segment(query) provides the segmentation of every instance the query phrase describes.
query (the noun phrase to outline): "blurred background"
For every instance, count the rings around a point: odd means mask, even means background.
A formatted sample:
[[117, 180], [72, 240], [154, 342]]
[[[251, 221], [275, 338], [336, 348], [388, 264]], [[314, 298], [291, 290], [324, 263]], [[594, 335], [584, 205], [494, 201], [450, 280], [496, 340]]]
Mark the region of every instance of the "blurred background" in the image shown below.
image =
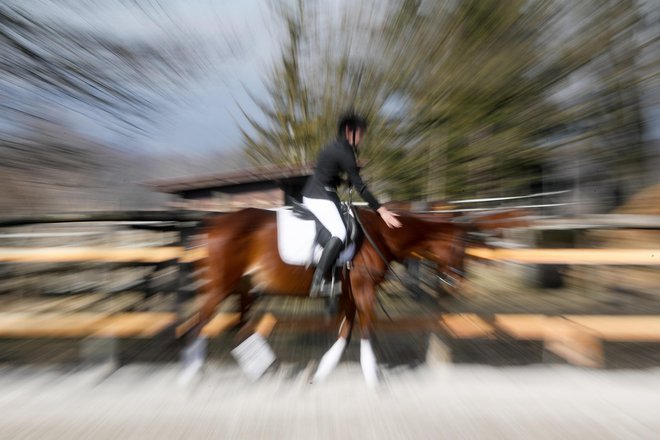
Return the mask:
[[[347, 419], [368, 438], [438, 438], [433, 432], [453, 438], [558, 438], [657, 438], [660, 290], [657, 256], [660, 243], [660, 1], [656, 0], [0, 0], [0, 390], [0, 428], [7, 438], [116, 438], [203, 438], [227, 429], [234, 438], [338, 438]], [[308, 375], [335, 337], [331, 302], [264, 297], [255, 303], [245, 327], [237, 326], [238, 297], [228, 298], [209, 332], [209, 360], [217, 363], [193, 391], [172, 392], [181, 353], [173, 328], [196, 311], [194, 297], [204, 283], [204, 268], [195, 268], [180, 249], [194, 242], [193, 228], [207, 211], [282, 206], [285, 192], [298, 197], [320, 148], [335, 135], [337, 116], [349, 108], [365, 114], [371, 124], [360, 153], [364, 177], [381, 201], [400, 201], [403, 208], [460, 212], [469, 220], [482, 211], [531, 206], [535, 221], [491, 236], [469, 237], [495, 248], [491, 258], [469, 258], [461, 291], [452, 296], [428, 261], [408, 261], [380, 286], [379, 326], [376, 352], [392, 396], [362, 390], [356, 336], [333, 383], [308, 390]], [[248, 382], [228, 352], [260, 318], [272, 313], [280, 322], [268, 337], [280, 360], [256, 386]], [[85, 368], [110, 359], [110, 372]], [[603, 370], [557, 367], [569, 363]]]
[[160, 208], [168, 199], [142, 185], [154, 180], [205, 175], [268, 165], [300, 165], [313, 163], [317, 151], [333, 135], [337, 114], [348, 107], [366, 113], [372, 124], [361, 157], [369, 161], [364, 171], [383, 200], [448, 200], [511, 196], [567, 190], [558, 200], [562, 214], [610, 212], [640, 190], [656, 184], [660, 147], [660, 6], [657, 1], [421, 1], [241, 1], [94, 1], [5, 0], [0, 6], [0, 182], [2, 215], [73, 210]]

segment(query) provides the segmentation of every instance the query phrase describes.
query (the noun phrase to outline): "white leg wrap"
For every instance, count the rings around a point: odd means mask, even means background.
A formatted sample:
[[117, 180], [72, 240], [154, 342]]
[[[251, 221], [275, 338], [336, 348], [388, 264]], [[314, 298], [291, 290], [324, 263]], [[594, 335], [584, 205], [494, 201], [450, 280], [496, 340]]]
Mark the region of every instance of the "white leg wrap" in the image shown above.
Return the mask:
[[312, 380], [313, 383], [318, 383], [324, 380], [332, 372], [339, 362], [347, 343], [346, 339], [340, 337], [324, 355], [322, 358], [318, 368]]
[[377, 366], [375, 355], [368, 339], [361, 339], [360, 354], [360, 360], [362, 369], [367, 385], [372, 388], [378, 385]]
[[276, 359], [275, 355], [267, 341], [263, 336], [258, 333], [254, 333], [231, 352], [234, 357], [245, 374], [254, 382], [261, 377], [268, 368]]
[[179, 376], [178, 383], [179, 385], [184, 386], [191, 382], [191, 381], [202, 368], [206, 356], [207, 344], [207, 337], [200, 336], [189, 346], [184, 349], [182, 363], [182, 370]]

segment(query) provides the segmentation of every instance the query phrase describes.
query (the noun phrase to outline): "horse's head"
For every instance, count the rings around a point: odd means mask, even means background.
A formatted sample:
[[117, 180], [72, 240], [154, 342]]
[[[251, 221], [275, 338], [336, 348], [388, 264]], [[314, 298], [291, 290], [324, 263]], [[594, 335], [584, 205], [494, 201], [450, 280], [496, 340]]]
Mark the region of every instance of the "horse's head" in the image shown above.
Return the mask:
[[468, 245], [485, 245], [486, 234], [504, 228], [519, 227], [528, 224], [527, 212], [519, 210], [501, 211], [474, 216], [460, 215], [449, 213], [411, 213], [401, 209], [399, 218], [403, 225], [401, 229], [389, 229], [373, 211], [360, 210], [361, 217], [376, 240], [377, 247], [391, 260], [402, 261], [409, 257], [427, 260], [435, 263], [439, 283], [449, 294], [457, 295], [465, 278], [465, 258]]
[[529, 226], [531, 212], [524, 210], [516, 209], [483, 214], [476, 217], [460, 215], [452, 219], [443, 231], [431, 235], [431, 239], [427, 244], [429, 251], [426, 257], [438, 264], [438, 278], [447, 292], [455, 296], [459, 293], [459, 289], [465, 279], [465, 262], [466, 250], [468, 246], [487, 246], [487, 238], [493, 234], [497, 234], [504, 229]]
[[465, 259], [468, 233], [470, 226], [465, 224], [451, 221], [427, 221], [430, 225], [428, 234], [424, 234], [423, 238], [414, 251], [414, 255], [433, 262], [437, 265], [436, 275], [442, 288], [453, 296], [457, 294], [465, 277]]
[[470, 225], [457, 222], [452, 214], [425, 214], [413, 213], [402, 210], [398, 211], [399, 217], [403, 227], [399, 229], [389, 229], [380, 219], [376, 213], [366, 210], [359, 210], [363, 225], [368, 236], [372, 236], [381, 255], [386, 255], [389, 261], [393, 260], [401, 262], [408, 258], [413, 258], [427, 260], [436, 263], [438, 277], [445, 290], [453, 294], [459, 287], [464, 278], [464, 262], [466, 250], [466, 239]]

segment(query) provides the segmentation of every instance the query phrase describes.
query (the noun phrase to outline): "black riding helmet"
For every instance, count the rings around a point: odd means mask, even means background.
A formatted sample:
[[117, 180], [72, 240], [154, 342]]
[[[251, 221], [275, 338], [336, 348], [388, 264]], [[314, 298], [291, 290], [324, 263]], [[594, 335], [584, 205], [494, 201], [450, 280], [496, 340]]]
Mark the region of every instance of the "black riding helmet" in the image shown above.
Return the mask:
[[367, 120], [362, 116], [356, 113], [352, 112], [347, 112], [340, 117], [338, 123], [338, 134], [342, 139], [344, 136], [345, 130], [348, 126], [353, 129], [361, 128], [362, 130], [366, 130], [367, 126]]

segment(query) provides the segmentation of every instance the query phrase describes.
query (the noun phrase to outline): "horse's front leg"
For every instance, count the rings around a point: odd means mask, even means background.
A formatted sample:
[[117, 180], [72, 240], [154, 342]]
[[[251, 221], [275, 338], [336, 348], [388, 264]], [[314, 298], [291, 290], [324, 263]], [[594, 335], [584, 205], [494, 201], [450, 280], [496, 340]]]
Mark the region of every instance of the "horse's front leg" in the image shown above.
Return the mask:
[[340, 315], [338, 338], [331, 348], [324, 354], [312, 379], [312, 383], [318, 383], [326, 379], [329, 374], [333, 371], [338, 364], [351, 336], [356, 313], [356, 308], [348, 281], [342, 281], [342, 294], [340, 297]]
[[370, 278], [365, 277], [359, 273], [355, 280], [353, 280], [354, 296], [360, 323], [361, 338], [360, 351], [360, 361], [362, 369], [366, 382], [369, 387], [374, 387], [378, 385], [378, 369], [374, 352], [371, 343], [371, 339], [373, 334], [375, 321], [375, 298], [376, 289], [375, 282]]

